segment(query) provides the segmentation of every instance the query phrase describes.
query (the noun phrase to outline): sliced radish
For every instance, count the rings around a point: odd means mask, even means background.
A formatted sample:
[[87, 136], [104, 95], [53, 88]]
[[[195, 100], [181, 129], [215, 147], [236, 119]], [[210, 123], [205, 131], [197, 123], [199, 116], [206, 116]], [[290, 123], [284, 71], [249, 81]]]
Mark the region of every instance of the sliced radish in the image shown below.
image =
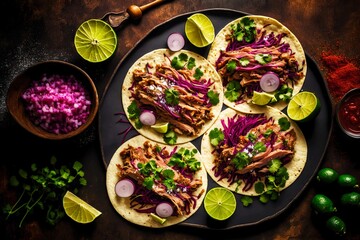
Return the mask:
[[280, 82], [279, 78], [276, 73], [271, 72], [267, 72], [269, 73], [264, 74], [260, 80], [260, 86], [263, 91], [268, 92], [272, 92], [276, 90], [279, 86]]
[[169, 35], [167, 41], [168, 48], [172, 51], [177, 51], [181, 50], [184, 46], [185, 44], [185, 40], [181, 33], [173, 33]]
[[135, 189], [135, 184], [129, 179], [123, 179], [119, 181], [118, 181], [115, 186], [115, 190], [116, 194], [120, 197], [128, 197], [132, 195], [134, 193]]
[[173, 207], [167, 202], [161, 202], [163, 203], [159, 203], [156, 207], [155, 211], [158, 216], [164, 218], [166, 218], [172, 215], [173, 213]]
[[153, 112], [151, 111], [145, 110], [140, 114], [139, 118], [142, 124], [147, 125], [154, 125], [156, 122], [156, 118]]

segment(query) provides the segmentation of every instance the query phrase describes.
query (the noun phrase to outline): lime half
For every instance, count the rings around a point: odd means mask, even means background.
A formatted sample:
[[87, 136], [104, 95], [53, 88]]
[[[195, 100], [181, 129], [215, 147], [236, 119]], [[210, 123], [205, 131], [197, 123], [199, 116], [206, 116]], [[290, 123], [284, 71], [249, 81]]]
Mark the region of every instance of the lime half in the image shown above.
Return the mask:
[[159, 123], [152, 125], [151, 124], [151, 128], [160, 133], [166, 133], [168, 131], [168, 127], [169, 123], [167, 122], [165, 123]]
[[292, 98], [289, 102], [287, 110], [287, 115], [288, 113], [289, 118], [295, 121], [304, 122], [308, 121], [312, 119], [317, 115], [320, 110], [320, 102], [314, 93], [306, 91], [302, 91], [304, 92], [300, 92], [294, 96]]
[[218, 220], [225, 220], [232, 216], [234, 213], [236, 209], [236, 200], [234, 194], [229, 190], [225, 188], [221, 187], [216, 187], [211, 189], [207, 192], [207, 193], [204, 200], [204, 206], [206, 211], [211, 218]]
[[91, 19], [86, 21], [80, 25], [75, 34], [74, 43], [77, 51], [81, 57], [90, 62], [101, 62], [107, 59], [112, 56], [116, 49], [117, 45], [117, 36], [115, 32], [111, 26], [107, 23], [99, 19]]
[[258, 105], [267, 105], [274, 97], [273, 95], [265, 92], [260, 92], [254, 91], [253, 94], [252, 99], [252, 103]]
[[93, 222], [96, 218], [102, 214], [102, 213], [95, 208], [84, 201], [71, 192], [67, 191], [63, 198], [63, 205], [65, 212], [70, 218], [79, 223], [84, 223], [82, 224]]
[[185, 33], [188, 39], [194, 46], [199, 47], [204, 47], [210, 44], [214, 41], [215, 36], [215, 32], [213, 24], [209, 18], [205, 15], [201, 13], [195, 13], [188, 18], [185, 24]]

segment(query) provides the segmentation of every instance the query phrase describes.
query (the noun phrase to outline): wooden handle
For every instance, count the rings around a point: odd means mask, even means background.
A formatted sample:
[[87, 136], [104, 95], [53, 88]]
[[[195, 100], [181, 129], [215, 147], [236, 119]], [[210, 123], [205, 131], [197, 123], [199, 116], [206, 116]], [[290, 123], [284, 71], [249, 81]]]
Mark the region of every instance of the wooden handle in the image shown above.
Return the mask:
[[154, 1], [149, 3], [141, 6], [140, 7], [136, 5], [132, 5], [128, 7], [127, 11], [130, 16], [131, 19], [136, 20], [141, 18], [142, 16], [142, 12], [148, 10], [148, 9], [157, 5], [163, 2], [168, 1], [166, 0], [156, 0]]
[[150, 8], [155, 6], [161, 3], [167, 1], [165, 0], [156, 0], [154, 1], [144, 5], [140, 6], [140, 10], [143, 12]]

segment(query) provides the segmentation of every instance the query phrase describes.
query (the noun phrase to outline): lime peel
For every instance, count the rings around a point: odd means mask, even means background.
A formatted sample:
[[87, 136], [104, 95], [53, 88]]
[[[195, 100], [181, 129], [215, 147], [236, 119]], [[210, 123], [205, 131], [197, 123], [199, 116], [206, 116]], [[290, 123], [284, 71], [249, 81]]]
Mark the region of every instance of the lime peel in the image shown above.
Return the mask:
[[93, 221], [99, 216], [103, 213], [101, 212], [80, 198], [71, 192], [67, 191], [63, 198], [63, 205], [65, 213], [72, 219], [76, 222], [86, 224], [84, 223], [89, 223]]
[[90, 62], [101, 62], [107, 59], [112, 56], [115, 51], [117, 47], [117, 36], [115, 32], [111, 26], [103, 20], [97, 19], [91, 19], [82, 23], [77, 30], [75, 34], [74, 42], [76, 50], [81, 57]]
[[236, 209], [236, 200], [234, 194], [229, 190], [225, 188], [221, 187], [215, 187], [210, 190], [206, 195], [204, 201], [204, 205], [205, 209], [209, 216], [213, 218], [213, 219], [220, 220], [220, 221], [225, 220], [231, 217], [234, 213]]

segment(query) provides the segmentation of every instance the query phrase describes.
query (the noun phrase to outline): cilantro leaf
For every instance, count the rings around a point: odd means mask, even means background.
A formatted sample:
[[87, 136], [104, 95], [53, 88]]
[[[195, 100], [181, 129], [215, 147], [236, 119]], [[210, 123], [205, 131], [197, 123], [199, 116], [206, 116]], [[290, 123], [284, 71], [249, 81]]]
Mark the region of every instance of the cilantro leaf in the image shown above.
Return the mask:
[[176, 144], [177, 140], [177, 136], [175, 132], [171, 130], [168, 131], [168, 132], [164, 134], [163, 138], [166, 143], [170, 145], [172, 145]]
[[226, 68], [227, 72], [232, 73], [236, 70], [236, 62], [235, 60], [231, 60], [226, 64]]
[[187, 64], [187, 68], [190, 70], [194, 68], [196, 66], [195, 61], [196, 60], [192, 57], [190, 57]]
[[197, 80], [198, 80], [202, 77], [204, 73], [203, 72], [200, 68], [196, 68], [195, 71], [194, 75], [192, 76]]
[[249, 196], [244, 196], [246, 195], [240, 197], [240, 201], [241, 201], [244, 207], [246, 207], [252, 204], [253, 203], [253, 199]]
[[128, 106], [127, 110], [129, 114], [129, 118], [132, 120], [137, 119], [140, 115], [140, 110], [136, 103], [136, 101], [132, 101], [130, 105]]
[[237, 81], [231, 81], [227, 84], [226, 89], [226, 90], [224, 94], [227, 99], [232, 102], [236, 101], [239, 97], [241, 95], [239, 91], [241, 88], [240, 83]]
[[256, 54], [255, 56], [255, 60], [262, 65], [267, 64], [267, 63], [271, 62], [272, 58], [273, 57], [269, 54]]
[[255, 192], [259, 194], [263, 193], [265, 188], [264, 183], [259, 181], [254, 184]]
[[238, 41], [240, 42], [244, 41], [248, 43], [252, 42], [255, 40], [256, 32], [256, 25], [253, 19], [251, 19], [247, 17], [245, 17], [239, 22], [231, 26], [232, 32], [233, 37]]
[[274, 159], [270, 161], [268, 165], [269, 167], [269, 172], [273, 174], [278, 171], [282, 164], [280, 160], [278, 159]]
[[247, 153], [243, 152], [238, 152], [235, 156], [231, 161], [235, 166], [235, 168], [239, 170], [242, 169], [249, 164], [251, 160], [249, 155]]
[[211, 130], [209, 134], [210, 141], [211, 145], [216, 146], [222, 141], [224, 140], [224, 134], [221, 129], [215, 128]]
[[278, 122], [278, 123], [280, 127], [281, 131], [285, 131], [289, 129], [290, 127], [290, 123], [286, 117], [283, 117], [279, 119]]
[[179, 95], [178, 91], [172, 88], [170, 88], [165, 90], [165, 99], [167, 104], [172, 105], [177, 105], [179, 102]]
[[218, 104], [219, 102], [219, 93], [217, 93], [212, 90], [210, 90], [207, 94], [207, 95], [209, 98], [210, 103], [214, 106]]

